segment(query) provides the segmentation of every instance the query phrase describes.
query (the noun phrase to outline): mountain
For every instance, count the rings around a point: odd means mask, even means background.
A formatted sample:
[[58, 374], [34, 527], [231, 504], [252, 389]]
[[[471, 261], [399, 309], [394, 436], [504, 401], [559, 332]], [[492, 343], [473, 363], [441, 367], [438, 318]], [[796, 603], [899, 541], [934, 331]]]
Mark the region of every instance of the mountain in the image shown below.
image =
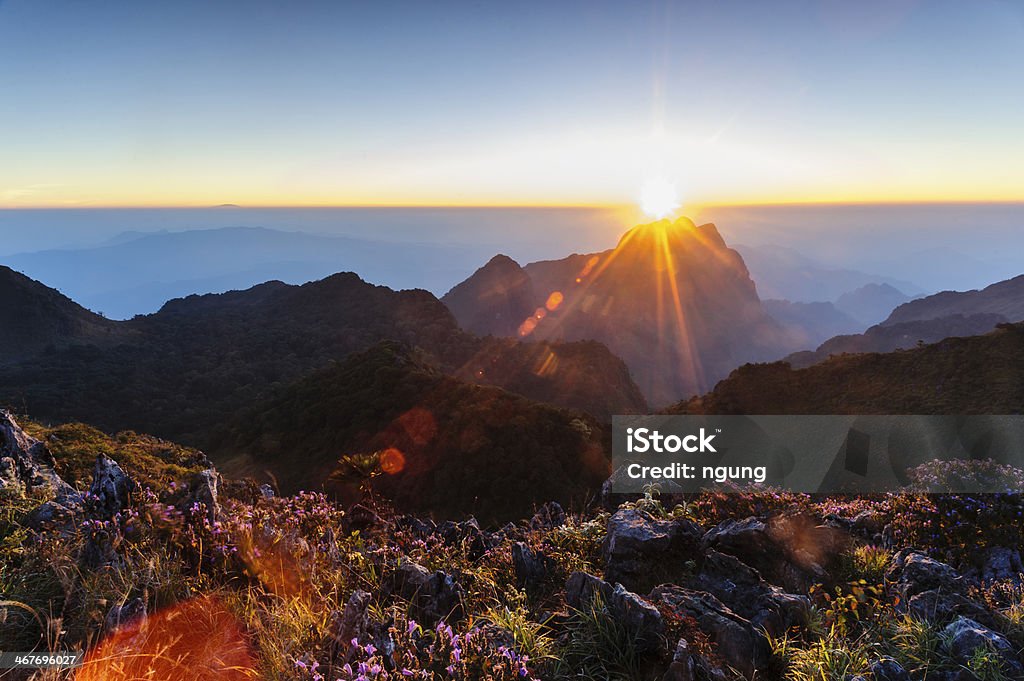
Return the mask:
[[843, 313], [865, 325], [871, 325], [885, 320], [896, 307], [908, 301], [910, 297], [891, 285], [884, 283], [869, 283], [855, 290], [843, 294], [835, 302], [835, 307]]
[[108, 317], [122, 319], [156, 311], [167, 299], [194, 294], [245, 288], [277, 278], [297, 284], [322, 278], [339, 271], [357, 268], [368, 281], [387, 284], [394, 288], [424, 288], [441, 291], [465, 275], [460, 263], [483, 256], [483, 249], [454, 244], [439, 245], [389, 242], [252, 227], [232, 227], [182, 231], [126, 232], [97, 247], [50, 250], [6, 256], [3, 263], [62, 290], [91, 310], [101, 310]]
[[1008, 320], [1001, 315], [986, 312], [972, 315], [951, 315], [935, 319], [873, 326], [862, 334], [839, 335], [823, 343], [814, 351], [805, 351], [792, 354], [784, 359], [796, 367], [805, 367], [825, 360], [833, 355], [874, 352], [881, 353], [904, 349], [911, 349], [922, 344], [934, 343], [950, 337], [973, 336], [990, 332], [999, 324]]
[[956, 314], [969, 315], [980, 313], [987, 313], [1000, 315], [1013, 322], [1024, 321], [1024, 274], [1017, 277], [993, 284], [983, 289], [962, 292], [946, 291], [905, 303], [896, 308], [882, 324], [889, 325], [912, 321], [933, 319]]
[[796, 342], [802, 347], [815, 347], [827, 339], [838, 335], [851, 333], [863, 328], [862, 324], [836, 308], [832, 302], [793, 302], [786, 300], [767, 299], [762, 302], [766, 313], [796, 336]]
[[944, 339], [940, 342], [904, 351], [836, 356], [807, 368], [795, 369], [785, 362], [742, 366], [706, 395], [676, 404], [666, 411], [670, 413], [732, 414], [1022, 414], [1024, 408], [1024, 324], [1008, 324], [985, 335]]
[[[887, 284], [901, 291], [915, 295], [925, 292], [911, 282], [871, 274], [858, 270], [839, 268], [820, 263], [793, 249], [774, 245], [763, 245], [753, 246], [738, 244], [734, 247], [743, 257], [762, 297], [772, 299], [784, 299], [796, 302], [836, 301], [843, 294], [870, 284]], [[902, 271], [898, 266], [881, 271]]]
[[458, 321], [461, 327], [471, 332], [483, 335], [515, 336], [521, 323], [535, 312], [536, 306], [536, 297], [530, 277], [516, 262], [507, 256], [499, 254], [495, 256], [485, 265], [477, 270], [467, 279], [453, 288], [441, 299]]
[[326, 486], [341, 497], [345, 488], [367, 483], [401, 509], [433, 512], [444, 517], [473, 513], [484, 520], [505, 519], [529, 513], [537, 502], [554, 499], [567, 504], [598, 488], [609, 472], [602, 427], [590, 416], [541, 404], [493, 387], [473, 385], [444, 374], [404, 345], [388, 341], [313, 374], [248, 409], [229, 425], [216, 446], [227, 472], [275, 480], [284, 493]]
[[[382, 341], [395, 340], [423, 350], [441, 370], [476, 383], [505, 386], [554, 404], [586, 409], [602, 420], [614, 413], [644, 412], [646, 404], [622, 362], [600, 344], [512, 343], [502, 339], [482, 339], [460, 330], [450, 312], [432, 294], [421, 290], [396, 291], [368, 284], [352, 273], [343, 273], [300, 286], [271, 281], [244, 291], [189, 297], [168, 302], [158, 313], [122, 322], [104, 322], [112, 340], [100, 344], [87, 338], [0, 367], [0, 403], [12, 404], [51, 420], [82, 420], [111, 431], [132, 428], [206, 448], [213, 428], [244, 407], [327, 365]], [[11, 328], [6, 319], [0, 319], [0, 328]]]
[[24, 358], [46, 349], [55, 350], [73, 343], [107, 343], [114, 333], [115, 324], [85, 309], [57, 291], [7, 267], [0, 266], [0, 365]]
[[[562, 260], [533, 263], [520, 270], [505, 262], [500, 268], [487, 266], [450, 293], [448, 299], [457, 303], [457, 317], [464, 323], [480, 320], [480, 332], [498, 333], [509, 329], [506, 319], [495, 317], [495, 310], [531, 311], [520, 319], [516, 332], [522, 337], [552, 340], [598, 340], [623, 359], [649, 402], [663, 405], [684, 395], [702, 392], [741, 363], [779, 357], [798, 346], [793, 336], [765, 313], [741, 255], [728, 247], [713, 224], [697, 226], [685, 217], [673, 223], [666, 220], [636, 227], [625, 234], [613, 250], [588, 255], [574, 254]], [[534, 295], [532, 304], [523, 304], [522, 297], [528, 289], [521, 272], [528, 274]]]

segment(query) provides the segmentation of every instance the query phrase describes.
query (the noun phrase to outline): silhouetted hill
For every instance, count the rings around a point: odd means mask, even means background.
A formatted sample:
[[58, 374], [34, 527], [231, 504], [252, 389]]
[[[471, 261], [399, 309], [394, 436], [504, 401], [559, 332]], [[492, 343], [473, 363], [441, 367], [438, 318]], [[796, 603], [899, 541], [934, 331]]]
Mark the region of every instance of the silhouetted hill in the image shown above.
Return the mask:
[[767, 314], [794, 334], [796, 343], [802, 347], [815, 347], [827, 339], [838, 335], [851, 333], [864, 328], [861, 323], [840, 311], [831, 302], [793, 302], [786, 300], [770, 300], [761, 301]]
[[0, 368], [0, 402], [27, 408], [44, 419], [86, 421], [108, 430], [136, 429], [206, 447], [210, 430], [241, 408], [333, 361], [388, 339], [422, 349], [443, 370], [479, 383], [508, 384], [528, 395], [564, 406], [586, 408], [603, 420], [613, 413], [641, 412], [647, 407], [621, 361], [600, 345], [517, 344], [495, 339], [482, 339], [460, 330], [447, 308], [430, 293], [420, 290], [397, 291], [368, 284], [352, 273], [344, 273], [298, 287], [272, 281], [245, 291], [190, 297], [169, 302], [157, 314], [109, 324], [116, 342], [98, 344], [82, 340]]
[[[614, 250], [588, 255], [575, 254], [562, 260], [534, 263], [523, 268], [530, 277], [535, 297], [517, 328], [520, 336], [529, 338], [577, 340], [593, 339], [604, 343], [629, 366], [631, 374], [650, 404], [662, 404], [706, 389], [742, 362], [779, 357], [799, 346], [793, 337], [765, 313], [740, 254], [728, 247], [713, 224], [697, 226], [685, 217], [674, 222], [664, 221], [639, 226], [626, 233]], [[504, 284], [491, 286], [500, 290], [522, 289], [521, 274], [506, 267]], [[487, 317], [492, 307], [483, 303], [477, 311], [462, 311], [463, 318]]]
[[49, 348], [55, 350], [73, 343], [109, 343], [116, 327], [113, 323], [83, 308], [57, 291], [5, 266], [0, 266], [0, 364], [10, 363]]
[[910, 296], [888, 284], [871, 283], [842, 295], [835, 302], [835, 307], [852, 318], [866, 325], [870, 325], [878, 323], [885, 319], [896, 307], [910, 300]]
[[227, 472], [265, 477], [268, 471], [286, 493], [321, 487], [334, 474], [327, 487], [344, 496], [344, 491], [365, 482], [406, 510], [425, 510], [444, 516], [473, 513], [488, 520], [526, 514], [537, 504], [553, 498], [565, 503], [595, 491], [608, 474], [603, 428], [589, 416], [536, 403], [493, 387], [475, 386], [443, 374], [403, 345], [389, 341], [315, 373], [249, 409], [228, 426], [217, 445]]
[[808, 366], [827, 359], [831, 356], [846, 353], [885, 352], [913, 348], [920, 344], [934, 343], [946, 338], [979, 335], [992, 331], [998, 324], [1008, 321], [1002, 315], [986, 313], [971, 315], [952, 315], [936, 319], [907, 322], [888, 325], [875, 325], [862, 334], [842, 335], [830, 339], [818, 347], [816, 351], [806, 351], [793, 354], [784, 359], [797, 368]]
[[441, 299], [464, 329], [481, 335], [516, 336], [519, 327], [526, 318], [532, 315], [536, 307], [536, 296], [529, 276], [513, 259], [500, 254], [493, 257], [487, 264], [475, 271], [473, 275], [453, 288]]
[[755, 414], [1024, 414], [1024, 324], [1005, 325], [986, 335], [946, 339], [934, 344], [903, 351], [837, 356], [804, 369], [794, 369], [786, 362], [742, 366], [706, 395], [676, 404], [667, 411], [672, 413]]
[[969, 315], [981, 313], [998, 314], [1013, 322], [1024, 321], [1024, 274], [1017, 277], [993, 284], [981, 290], [974, 290], [962, 292], [946, 291], [905, 303], [896, 308], [882, 324], [889, 325], [910, 321], [934, 319], [956, 314]]

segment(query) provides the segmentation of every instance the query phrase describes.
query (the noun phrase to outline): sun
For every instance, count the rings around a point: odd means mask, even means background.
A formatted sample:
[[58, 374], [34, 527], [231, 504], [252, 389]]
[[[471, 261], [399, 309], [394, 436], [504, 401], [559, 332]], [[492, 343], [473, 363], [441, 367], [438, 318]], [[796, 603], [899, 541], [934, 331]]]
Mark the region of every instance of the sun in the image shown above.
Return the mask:
[[639, 205], [641, 210], [651, 218], [660, 219], [671, 216], [680, 206], [679, 196], [675, 186], [664, 178], [649, 178], [640, 190]]

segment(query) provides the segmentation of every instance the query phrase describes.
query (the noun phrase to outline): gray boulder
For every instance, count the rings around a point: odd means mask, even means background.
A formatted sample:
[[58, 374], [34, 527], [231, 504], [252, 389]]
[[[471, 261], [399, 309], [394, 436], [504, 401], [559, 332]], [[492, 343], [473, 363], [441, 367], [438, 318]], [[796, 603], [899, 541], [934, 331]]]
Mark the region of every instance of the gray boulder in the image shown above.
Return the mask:
[[189, 486], [189, 492], [183, 503], [184, 510], [190, 510], [197, 504], [201, 504], [205, 510], [205, 514], [210, 523], [216, 522], [220, 514], [220, 508], [218, 500], [220, 475], [215, 469], [211, 468], [196, 473], [191, 480]]
[[661, 648], [665, 629], [663, 617], [656, 607], [636, 594], [625, 589], [621, 584], [611, 585], [597, 577], [581, 572], [571, 574], [566, 584], [566, 602], [570, 607], [581, 610], [590, 606], [598, 596], [610, 615], [619, 621], [636, 634], [641, 649], [646, 652], [652, 652]]
[[960, 664], [966, 666], [977, 650], [982, 649], [998, 657], [1002, 664], [1005, 672], [1012, 678], [1024, 678], [1024, 668], [1017, 658], [1013, 645], [1003, 636], [966, 617], [960, 617], [944, 628], [943, 637], [947, 643], [949, 654]]
[[368, 612], [369, 606], [372, 601], [372, 595], [366, 591], [357, 588], [349, 598], [342, 612], [335, 612], [333, 617], [332, 632], [335, 644], [344, 649], [348, 648], [352, 639], [365, 639], [369, 626], [369, 616]]
[[690, 590], [676, 585], [662, 585], [653, 590], [649, 598], [653, 602], [667, 608], [680, 617], [692, 617], [716, 645], [717, 652], [728, 665], [747, 678], [754, 678], [756, 672], [765, 667], [771, 656], [771, 649], [765, 634], [748, 620], [734, 612], [718, 599], [709, 593]]
[[875, 661], [870, 665], [869, 670], [874, 681], [911, 681], [910, 674], [895, 659], [888, 657], [884, 657]]
[[530, 530], [548, 530], [563, 526], [566, 522], [567, 517], [565, 511], [559, 503], [552, 501], [546, 503], [538, 509], [530, 522]]
[[523, 542], [515, 542], [511, 549], [513, 564], [517, 586], [531, 591], [541, 584], [548, 575], [551, 569], [551, 560], [540, 551], [535, 551]]
[[686, 561], [697, 557], [699, 543], [704, 532], [697, 524], [687, 519], [659, 520], [642, 511], [634, 509], [620, 509], [614, 513], [608, 522], [603, 551], [606, 564], [605, 577], [609, 582], [618, 582], [631, 589], [646, 589], [658, 583], [670, 580], [680, 575]]
[[699, 572], [690, 585], [694, 589], [710, 593], [727, 605], [730, 609], [746, 618], [755, 628], [762, 628], [773, 636], [780, 636], [792, 627], [806, 625], [810, 618], [811, 602], [807, 596], [790, 594], [762, 579], [758, 572], [735, 557], [711, 550], [704, 558]]
[[461, 619], [463, 612], [464, 590], [455, 576], [439, 570], [431, 572], [419, 564], [408, 561], [402, 563], [395, 571], [385, 589], [386, 594], [396, 594], [410, 602], [414, 616], [426, 625], [431, 626], [440, 620]]
[[128, 507], [131, 495], [137, 488], [136, 484], [120, 467], [115, 461], [104, 454], [100, 454], [97, 458], [94, 466], [92, 482], [89, 491], [90, 510], [97, 516], [108, 519]]
[[846, 532], [819, 522], [817, 518], [804, 514], [789, 514], [775, 517], [765, 521], [752, 517], [742, 520], [727, 520], [705, 534], [701, 543], [702, 550], [713, 550], [736, 557], [744, 563], [756, 569], [764, 580], [794, 592], [805, 592], [811, 584], [828, 581], [827, 567], [847, 546], [849, 539]]
[[25, 433], [8, 411], [0, 409], [0, 471], [0, 487], [17, 492], [42, 492], [49, 493], [56, 497], [75, 493], [74, 489], [60, 478], [54, 470], [54, 459], [45, 444]]
[[685, 638], [681, 638], [677, 643], [673, 653], [672, 660], [661, 681], [695, 681], [696, 677], [696, 672], [694, 660], [689, 648], [689, 645]]

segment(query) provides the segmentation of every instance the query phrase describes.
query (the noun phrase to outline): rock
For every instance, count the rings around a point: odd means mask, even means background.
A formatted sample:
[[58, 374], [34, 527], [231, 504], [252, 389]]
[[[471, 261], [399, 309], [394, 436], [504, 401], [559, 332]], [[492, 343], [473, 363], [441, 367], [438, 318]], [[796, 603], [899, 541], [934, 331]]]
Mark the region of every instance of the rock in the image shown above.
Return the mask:
[[[995, 617], [985, 607], [960, 594], [945, 593], [939, 590], [929, 590], [914, 595], [906, 603], [905, 609], [917, 618], [937, 623], [946, 623], [961, 615], [990, 626], [995, 626]], [[903, 610], [901, 606], [896, 610]]]
[[206, 516], [210, 523], [215, 523], [220, 513], [220, 507], [218, 501], [218, 489], [220, 481], [220, 475], [215, 469], [211, 468], [199, 472], [194, 475], [189, 485], [189, 492], [184, 502], [185, 510], [189, 510], [196, 504], [202, 504], [205, 509]]
[[606, 564], [605, 577], [609, 582], [618, 582], [631, 589], [645, 589], [658, 583], [677, 577], [682, 570], [686, 560], [695, 558], [703, 531], [697, 524], [687, 519], [657, 520], [645, 512], [634, 509], [620, 509], [614, 513], [608, 522], [603, 551]]
[[347, 649], [353, 639], [363, 639], [367, 634], [369, 622], [368, 608], [372, 600], [372, 595], [366, 591], [357, 589], [349, 598], [342, 612], [334, 613], [332, 629], [333, 638], [336, 644], [343, 649]]
[[137, 487], [135, 483], [120, 467], [115, 461], [104, 454], [100, 454], [97, 458], [94, 466], [92, 483], [89, 490], [89, 503], [90, 509], [96, 516], [106, 519], [110, 519], [119, 512], [127, 508], [132, 494]]
[[895, 659], [888, 657], [884, 657], [875, 661], [870, 665], [869, 669], [871, 677], [875, 681], [912, 681], [909, 674]]
[[551, 562], [542, 552], [533, 550], [523, 542], [517, 542], [512, 545], [512, 557], [517, 586], [524, 588], [528, 591], [532, 591], [543, 582], [550, 572]]
[[530, 521], [530, 529], [535, 531], [540, 530], [548, 530], [563, 526], [566, 522], [567, 517], [565, 512], [561, 505], [556, 502], [552, 501], [541, 506]]
[[467, 557], [471, 560], [477, 560], [485, 554], [491, 547], [491, 543], [486, 535], [481, 529], [477, 520], [471, 517], [467, 520], [458, 523], [451, 521], [444, 522], [437, 530], [443, 541], [450, 546], [463, 546], [467, 553]]
[[258, 490], [261, 496], [265, 499], [270, 499], [275, 498], [276, 494], [275, 490], [271, 485], [264, 483], [259, 486]]
[[668, 668], [662, 677], [662, 681], [695, 681], [695, 666], [689, 649], [689, 645], [685, 638], [681, 638], [677, 643], [674, 650], [672, 660]]
[[732, 556], [710, 550], [701, 563], [700, 571], [691, 584], [694, 589], [709, 592], [724, 603], [732, 610], [747, 619], [756, 628], [762, 628], [773, 636], [780, 636], [794, 626], [804, 626], [810, 620], [811, 604], [809, 597], [787, 593], [763, 580], [757, 571]]
[[141, 598], [137, 597], [122, 605], [115, 605], [107, 613], [104, 620], [104, 633], [108, 634], [122, 628], [138, 628], [147, 616], [147, 607], [145, 601]]
[[960, 617], [944, 628], [943, 637], [947, 643], [949, 653], [960, 664], [966, 666], [978, 649], [982, 649], [997, 656], [1003, 664], [1005, 672], [1013, 678], [1020, 678], [1024, 673], [1024, 668], [1016, 657], [1015, 650], [1011, 643], [1003, 636], [966, 617]]
[[385, 592], [396, 593], [410, 602], [415, 618], [430, 627], [440, 620], [461, 619], [463, 612], [464, 591], [455, 577], [439, 570], [432, 573], [417, 563], [407, 561], [402, 563], [395, 572]]
[[20, 495], [24, 494], [24, 486], [21, 480], [16, 462], [12, 457], [6, 457], [0, 458], [0, 492], [5, 492]]
[[346, 527], [349, 533], [358, 532], [364, 532], [371, 528], [381, 525], [384, 522], [376, 512], [362, 504], [354, 504], [345, 515]]
[[609, 614], [637, 634], [640, 649], [646, 652], [651, 652], [660, 649], [665, 628], [663, 617], [656, 607], [636, 594], [626, 590], [620, 583], [613, 586], [601, 579], [583, 572], [571, 574], [566, 584], [566, 602], [572, 608], [582, 610], [590, 606], [597, 597], [603, 602]]
[[26, 526], [36, 531], [54, 530], [67, 534], [73, 533], [76, 529], [78, 517], [83, 511], [77, 496], [65, 496], [58, 500], [52, 500], [45, 502], [31, 511], [27, 516], [25, 522]]
[[1018, 550], [1003, 547], [992, 547], [987, 552], [981, 573], [981, 577], [984, 582], [989, 584], [997, 582], [1011, 580], [1019, 584], [1024, 576], [1024, 563]]
[[960, 575], [950, 566], [913, 549], [904, 549], [897, 553], [892, 560], [885, 576], [887, 584], [893, 584], [898, 592], [905, 600], [915, 595], [930, 590], [938, 590], [948, 593], [960, 593], [964, 587]]
[[582, 610], [594, 600], [595, 596], [599, 595], [604, 603], [608, 603], [614, 590], [612, 586], [598, 577], [582, 572], [573, 572], [566, 582], [566, 603], [573, 609]]
[[701, 546], [704, 550], [713, 550], [733, 556], [757, 570], [766, 581], [794, 592], [804, 592], [814, 583], [827, 582], [829, 577], [825, 567], [846, 548], [848, 537], [844, 531], [819, 523], [815, 517], [804, 514], [779, 515], [765, 522], [753, 517], [742, 520], [728, 520], [709, 531], [702, 539]]
[[885, 575], [887, 587], [900, 598], [898, 609], [910, 612], [917, 617], [933, 622], [946, 623], [960, 615], [991, 626], [994, 622], [992, 614], [983, 606], [967, 598], [965, 594], [966, 584], [964, 579], [950, 566], [913, 549], [903, 549], [894, 556]]
[[0, 461], [9, 459], [2, 467], [0, 487], [21, 492], [48, 492], [57, 497], [74, 494], [75, 490], [58, 476], [53, 468], [55, 462], [45, 444], [25, 433], [8, 411], [0, 409]]
[[756, 671], [764, 668], [771, 656], [770, 645], [765, 635], [747, 620], [731, 610], [726, 605], [709, 593], [694, 591], [675, 585], [662, 585], [651, 591], [650, 600], [667, 608], [680, 617], [693, 617], [700, 628], [715, 642], [717, 652], [727, 664], [748, 678], [753, 678]]

